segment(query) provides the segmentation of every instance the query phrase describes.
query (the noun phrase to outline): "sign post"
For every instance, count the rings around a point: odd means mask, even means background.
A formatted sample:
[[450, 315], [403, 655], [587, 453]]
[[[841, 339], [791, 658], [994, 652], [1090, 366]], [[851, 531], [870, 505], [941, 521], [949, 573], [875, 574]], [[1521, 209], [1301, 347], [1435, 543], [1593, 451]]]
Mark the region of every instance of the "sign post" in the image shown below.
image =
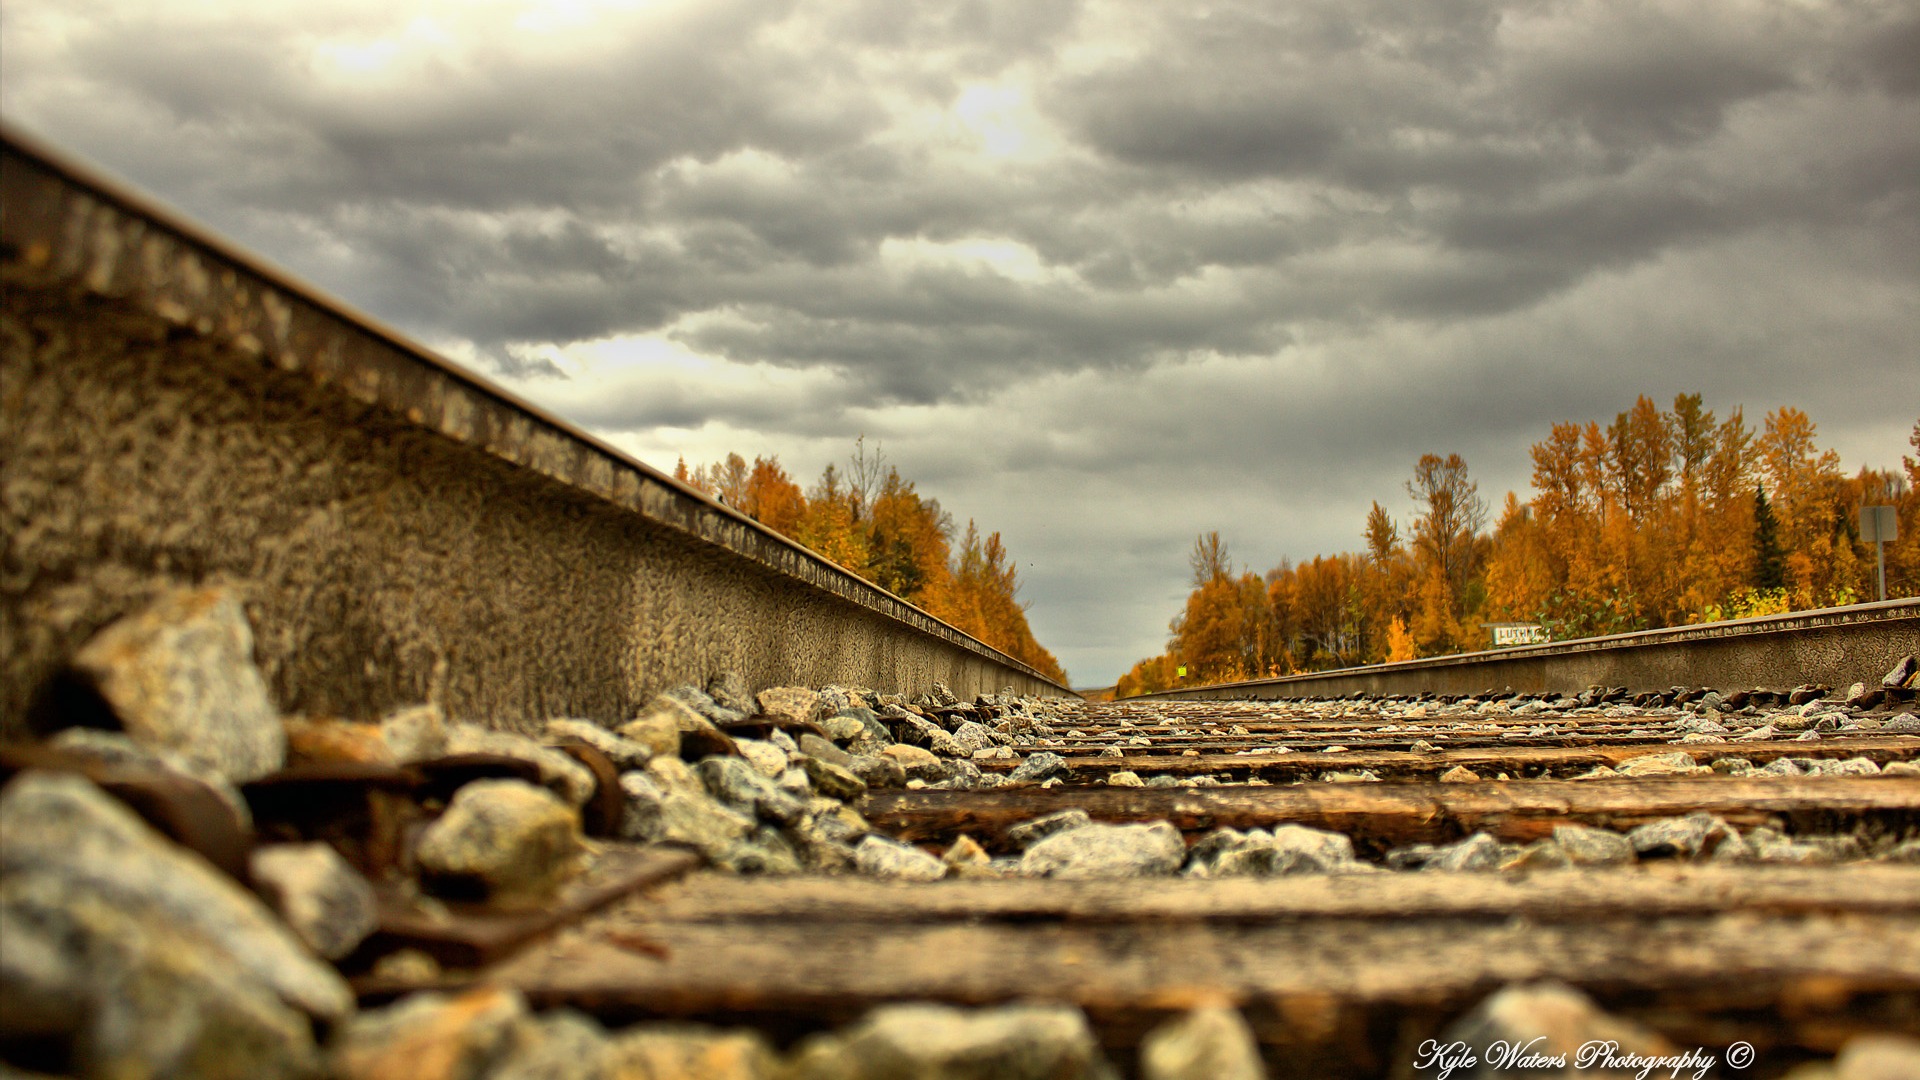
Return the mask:
[[1886, 596], [1884, 561], [1884, 544], [1898, 539], [1897, 517], [1893, 506], [1863, 506], [1860, 511], [1860, 530], [1861, 540], [1875, 543], [1878, 578], [1878, 599], [1884, 601]]

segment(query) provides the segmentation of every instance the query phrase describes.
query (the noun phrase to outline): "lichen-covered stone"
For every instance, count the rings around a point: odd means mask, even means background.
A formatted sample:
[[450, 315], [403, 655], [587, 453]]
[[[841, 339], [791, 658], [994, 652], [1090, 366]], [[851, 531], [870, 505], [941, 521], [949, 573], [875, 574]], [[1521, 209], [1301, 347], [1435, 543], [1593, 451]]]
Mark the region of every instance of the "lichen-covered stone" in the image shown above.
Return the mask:
[[506, 903], [535, 903], [550, 896], [579, 869], [584, 847], [577, 811], [550, 791], [514, 779], [474, 781], [459, 788], [444, 814], [422, 831], [415, 856], [425, 877], [442, 890], [481, 895]]
[[253, 852], [249, 868], [256, 888], [287, 924], [317, 955], [333, 961], [345, 957], [378, 927], [378, 915], [373, 887], [329, 845], [319, 842], [262, 846]]
[[74, 655], [71, 666], [97, 690], [129, 735], [138, 741], [171, 750], [240, 784], [281, 768], [286, 756], [286, 735], [253, 657], [253, 635], [239, 600], [224, 588], [203, 588], [168, 591], [144, 609], [106, 626]]

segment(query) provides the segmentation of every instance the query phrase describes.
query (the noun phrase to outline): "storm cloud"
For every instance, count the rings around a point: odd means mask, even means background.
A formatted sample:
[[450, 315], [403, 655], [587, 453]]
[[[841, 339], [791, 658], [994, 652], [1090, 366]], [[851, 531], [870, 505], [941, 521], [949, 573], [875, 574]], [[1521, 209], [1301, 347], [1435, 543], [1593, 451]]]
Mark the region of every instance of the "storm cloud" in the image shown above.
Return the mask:
[[1104, 683], [1161, 645], [1194, 531], [1218, 527], [1253, 568], [1354, 546], [1371, 499], [1404, 515], [1399, 482], [1422, 451], [1462, 451], [1490, 493], [1526, 489], [1526, 449], [1554, 421], [1608, 418], [1635, 398], [1701, 390], [1715, 409], [1807, 408], [1850, 467], [1895, 465], [1920, 405], [1920, 15], [1896, 0], [1670, 0], [1147, 2], [713, 0], [646, 4], [341, 2], [300, 6], [17, 0], [0, 9], [0, 86], [8, 119], [101, 164], [303, 276], [651, 460], [765, 453], [814, 471], [864, 433], [951, 510], [1008, 534], [1039, 634], [1083, 684]]

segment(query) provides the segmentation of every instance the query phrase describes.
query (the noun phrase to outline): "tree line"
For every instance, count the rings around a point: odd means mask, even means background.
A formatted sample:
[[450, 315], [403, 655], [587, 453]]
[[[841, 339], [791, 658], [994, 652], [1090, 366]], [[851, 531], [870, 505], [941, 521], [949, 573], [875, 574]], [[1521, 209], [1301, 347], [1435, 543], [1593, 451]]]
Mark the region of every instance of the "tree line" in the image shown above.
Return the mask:
[[[1263, 575], [1235, 568], [1218, 531], [1201, 534], [1190, 553], [1192, 592], [1171, 625], [1167, 653], [1140, 661], [1118, 682], [1117, 695], [1489, 648], [1488, 623], [1537, 623], [1554, 641], [1873, 600], [1877, 596], [1875, 549], [1859, 537], [1859, 507], [1894, 505], [1900, 539], [1885, 546], [1887, 597], [1920, 596], [1920, 459], [1903, 457], [1903, 471], [1865, 469], [1845, 476], [1835, 451], [1818, 448], [1814, 423], [1798, 408], [1775, 408], [1755, 432], [1737, 408], [1719, 420], [1697, 394], [1681, 394], [1666, 411], [1644, 395], [1610, 423], [1558, 423], [1532, 448], [1532, 497], [1525, 501], [1509, 492], [1494, 515], [1459, 454], [1423, 454], [1405, 485], [1416, 511], [1404, 526], [1375, 500], [1362, 527], [1364, 550], [1280, 564]], [[1920, 454], [1920, 421], [1909, 441]]]
[[812, 487], [804, 491], [774, 457], [756, 457], [750, 466], [737, 452], [720, 462], [689, 469], [683, 457], [676, 464], [674, 477], [793, 539], [826, 558], [1065, 685], [1068, 677], [1055, 657], [1035, 640], [1028, 623], [1014, 564], [997, 531], [983, 537], [971, 518], [962, 534], [936, 499], [923, 496], [891, 466], [878, 446], [870, 454], [860, 438], [845, 470], [830, 462]]

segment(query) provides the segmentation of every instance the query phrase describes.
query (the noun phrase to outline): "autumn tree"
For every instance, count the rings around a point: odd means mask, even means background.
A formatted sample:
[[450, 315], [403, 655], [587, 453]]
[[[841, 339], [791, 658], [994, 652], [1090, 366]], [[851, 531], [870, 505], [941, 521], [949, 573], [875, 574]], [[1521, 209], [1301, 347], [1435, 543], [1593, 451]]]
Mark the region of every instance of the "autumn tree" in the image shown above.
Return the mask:
[[1413, 523], [1413, 544], [1420, 573], [1417, 614], [1413, 624], [1414, 635], [1424, 650], [1437, 652], [1470, 645], [1469, 632], [1462, 620], [1469, 598], [1469, 586], [1475, 570], [1476, 537], [1486, 518], [1486, 505], [1477, 492], [1477, 485], [1469, 479], [1465, 460], [1457, 453], [1443, 457], [1429, 453], [1419, 459], [1406, 489], [1420, 508]]

